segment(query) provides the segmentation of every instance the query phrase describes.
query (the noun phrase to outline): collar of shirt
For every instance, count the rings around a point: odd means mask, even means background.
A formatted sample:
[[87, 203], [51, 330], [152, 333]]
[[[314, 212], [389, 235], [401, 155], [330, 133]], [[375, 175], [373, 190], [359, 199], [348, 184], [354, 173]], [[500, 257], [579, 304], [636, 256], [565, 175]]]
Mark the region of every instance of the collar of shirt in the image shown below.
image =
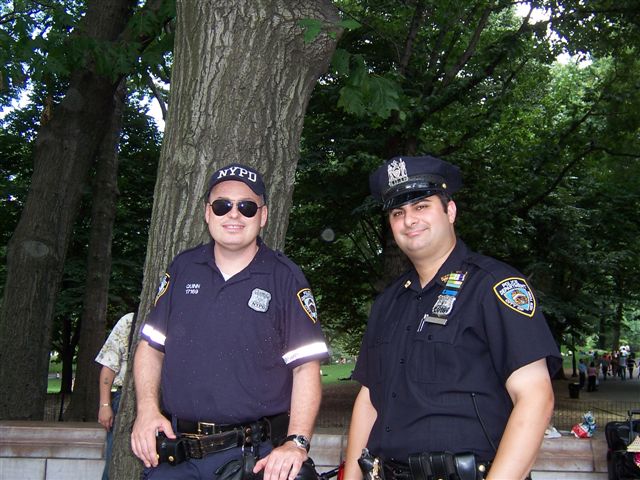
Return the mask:
[[469, 249], [461, 239], [457, 237], [455, 247], [440, 268], [432, 280], [423, 288], [420, 287], [420, 283], [417, 271], [413, 268], [403, 275], [401, 281], [401, 287], [398, 291], [398, 296], [407, 291], [411, 291], [415, 293], [419, 293], [431, 288], [434, 284], [444, 288], [445, 282], [442, 277], [459, 270], [470, 253]]
[[[261, 237], [257, 237], [258, 251], [247, 268], [235, 276], [234, 277], [244, 277], [243, 272], [250, 273], [269, 273], [273, 271], [273, 266], [269, 260], [269, 254], [273, 251], [262, 241]], [[215, 242], [212, 239], [209, 243], [201, 245], [197, 253], [195, 263], [210, 264], [216, 268], [213, 252]]]

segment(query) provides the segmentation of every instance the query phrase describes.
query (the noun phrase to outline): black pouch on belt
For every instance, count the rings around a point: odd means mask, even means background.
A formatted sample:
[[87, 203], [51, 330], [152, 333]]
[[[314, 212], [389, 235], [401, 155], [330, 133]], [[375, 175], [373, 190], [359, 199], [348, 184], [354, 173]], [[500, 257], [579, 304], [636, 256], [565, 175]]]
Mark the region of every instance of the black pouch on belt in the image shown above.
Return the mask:
[[173, 466], [177, 465], [183, 462], [188, 458], [186, 445], [184, 440], [179, 437], [172, 439], [168, 438], [161, 432], [159, 432], [156, 438], [156, 449], [158, 456], [158, 461], [161, 463], [168, 463]]
[[[263, 480], [263, 470], [254, 475], [253, 468], [255, 467], [256, 459], [252, 452], [244, 452], [241, 459], [232, 460], [216, 470], [217, 480]], [[308, 458], [302, 465], [300, 470], [294, 480], [317, 480], [320, 478], [315, 468], [315, 465], [312, 459]]]
[[485, 476], [477, 469], [475, 454], [467, 452], [455, 454], [449, 452], [429, 452], [425, 453], [415, 454], [409, 456], [409, 467], [414, 480], [448, 479], [451, 480], [482, 480]]
[[218, 480], [250, 480], [258, 477], [253, 472], [256, 462], [256, 457], [252, 451], [246, 450], [243, 453], [241, 458], [232, 460], [218, 468], [215, 473], [217, 476]]

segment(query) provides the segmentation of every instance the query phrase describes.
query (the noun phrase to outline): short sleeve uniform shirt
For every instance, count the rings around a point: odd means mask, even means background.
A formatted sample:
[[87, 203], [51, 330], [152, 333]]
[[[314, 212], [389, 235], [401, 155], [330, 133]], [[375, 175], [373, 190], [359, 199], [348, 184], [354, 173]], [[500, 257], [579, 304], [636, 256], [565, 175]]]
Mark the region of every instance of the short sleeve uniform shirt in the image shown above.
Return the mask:
[[114, 387], [122, 387], [125, 373], [127, 369], [129, 339], [134, 313], [128, 313], [119, 319], [95, 359], [96, 362], [107, 367], [116, 373], [113, 384]]
[[249, 421], [287, 411], [290, 407], [293, 368], [311, 360], [322, 360], [328, 357], [326, 344], [318, 322], [314, 298], [300, 269], [284, 255], [270, 249], [259, 240], [259, 250], [251, 263], [242, 271], [225, 281], [214, 261], [213, 242], [185, 251], [175, 258], [162, 281], [153, 307], [140, 334], [153, 347], [165, 353], [161, 381], [162, 407], [169, 413], [183, 419], [231, 424]]
[[[533, 294], [523, 276], [505, 263], [471, 252], [459, 238], [454, 249], [433, 280], [422, 289], [416, 271], [412, 269], [383, 292], [374, 303], [353, 377], [369, 389], [372, 402], [377, 411], [377, 418], [370, 434], [368, 446], [373, 454], [404, 461], [410, 453], [434, 451], [473, 452], [485, 461], [496, 456], [491, 443], [497, 447], [512, 409], [512, 403], [505, 387], [506, 379], [517, 369], [544, 357], [552, 374], [560, 366], [560, 353]], [[430, 320], [445, 302], [438, 300], [443, 294], [446, 300], [451, 278], [461, 278], [465, 279], [455, 287], [453, 306], [444, 325]]]

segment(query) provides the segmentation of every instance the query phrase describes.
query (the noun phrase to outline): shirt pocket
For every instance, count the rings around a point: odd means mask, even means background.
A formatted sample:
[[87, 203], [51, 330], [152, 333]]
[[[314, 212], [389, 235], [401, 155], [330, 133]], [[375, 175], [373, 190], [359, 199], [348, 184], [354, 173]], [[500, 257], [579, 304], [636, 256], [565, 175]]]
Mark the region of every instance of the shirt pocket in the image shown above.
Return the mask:
[[416, 382], [436, 384], [451, 382], [451, 378], [456, 378], [459, 361], [456, 354], [456, 342], [458, 335], [458, 322], [450, 320], [446, 326], [426, 323], [422, 331], [416, 333], [411, 346], [408, 360], [409, 378]]
[[389, 345], [390, 343], [388, 337], [379, 335], [375, 338], [372, 343], [367, 346], [368, 351], [367, 352], [367, 376], [370, 383], [375, 384], [382, 383], [384, 378], [385, 366], [389, 363], [384, 361], [389, 352]]

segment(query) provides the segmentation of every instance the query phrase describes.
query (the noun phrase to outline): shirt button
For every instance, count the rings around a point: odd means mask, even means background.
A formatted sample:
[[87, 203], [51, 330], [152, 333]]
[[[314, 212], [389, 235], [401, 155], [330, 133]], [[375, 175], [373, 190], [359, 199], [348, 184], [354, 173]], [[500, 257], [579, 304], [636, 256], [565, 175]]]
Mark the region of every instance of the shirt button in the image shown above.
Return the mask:
[[432, 334], [429, 334], [427, 338], [429, 339], [427, 340], [432, 340], [433, 336]]
[[405, 363], [405, 359], [403, 358], [400, 359], [400, 364], [404, 364]]
[[423, 296], [419, 295], [415, 298], [419, 301], [423, 298], [421, 297]]
[[386, 432], [390, 432], [391, 430], [392, 429], [388, 426], [386, 426], [385, 429]]
[[392, 398], [396, 398], [397, 397], [397, 393], [396, 392], [392, 392]]
[[406, 327], [406, 331], [410, 331], [412, 327], [410, 326], [412, 325], [407, 325]]

